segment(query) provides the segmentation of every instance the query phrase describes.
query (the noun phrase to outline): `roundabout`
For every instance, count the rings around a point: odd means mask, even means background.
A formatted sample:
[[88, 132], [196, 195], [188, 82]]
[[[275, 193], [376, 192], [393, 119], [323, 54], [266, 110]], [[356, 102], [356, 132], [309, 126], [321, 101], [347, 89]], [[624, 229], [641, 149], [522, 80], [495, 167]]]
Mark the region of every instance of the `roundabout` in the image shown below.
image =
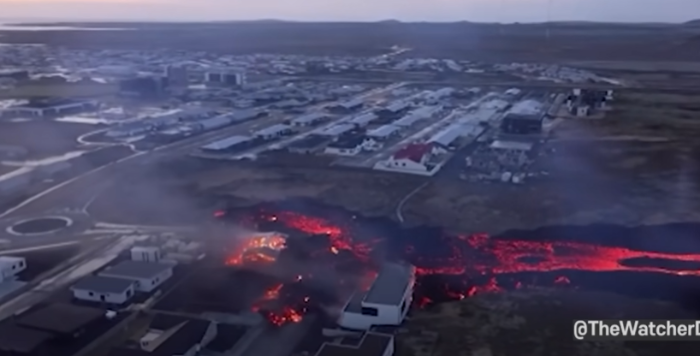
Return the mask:
[[26, 219], [18, 221], [6, 228], [7, 233], [17, 236], [35, 236], [49, 234], [57, 232], [70, 227], [73, 225], [73, 220], [67, 217], [61, 216], [45, 216], [43, 217]]

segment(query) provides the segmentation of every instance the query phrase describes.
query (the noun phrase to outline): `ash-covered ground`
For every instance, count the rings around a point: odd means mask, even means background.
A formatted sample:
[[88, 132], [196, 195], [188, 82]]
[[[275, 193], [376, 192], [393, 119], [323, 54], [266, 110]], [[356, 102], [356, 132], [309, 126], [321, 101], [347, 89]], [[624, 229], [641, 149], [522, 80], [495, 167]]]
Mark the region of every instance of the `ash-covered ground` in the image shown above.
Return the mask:
[[[700, 251], [699, 226], [690, 224], [630, 228], [601, 225], [583, 227], [563, 226], [527, 231], [512, 231], [499, 236], [480, 234], [457, 236], [449, 235], [436, 228], [403, 229], [387, 220], [362, 218], [344, 211], [304, 201], [290, 201], [274, 204], [261, 205], [251, 209], [225, 209], [215, 212], [218, 227], [213, 229], [209, 245], [219, 252], [208, 272], [201, 273], [196, 281], [199, 295], [173, 295], [170, 302], [203, 311], [218, 304], [231, 311], [238, 312], [246, 309], [264, 314], [274, 325], [300, 321], [307, 312], [333, 316], [356, 289], [368, 288], [383, 262], [408, 262], [416, 267], [414, 306], [415, 313], [430, 313], [444, 303], [462, 301], [468, 304], [473, 297], [517, 291], [524, 295], [540, 295], [545, 288], [563, 289], [571, 294], [601, 291], [654, 304], [651, 300], [663, 300], [675, 305], [689, 317], [694, 317], [699, 307], [696, 296], [700, 295]], [[605, 301], [587, 300], [593, 309], [605, 306]]]

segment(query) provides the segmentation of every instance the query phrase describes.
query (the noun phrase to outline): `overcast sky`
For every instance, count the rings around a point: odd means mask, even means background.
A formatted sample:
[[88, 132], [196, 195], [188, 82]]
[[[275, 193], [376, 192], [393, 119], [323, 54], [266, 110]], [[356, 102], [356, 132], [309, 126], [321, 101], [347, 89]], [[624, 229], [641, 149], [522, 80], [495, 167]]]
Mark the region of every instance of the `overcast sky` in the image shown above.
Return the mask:
[[575, 20], [641, 22], [681, 22], [700, 17], [700, 0], [0, 0], [0, 19], [23, 20], [143, 20], [166, 21], [272, 19], [323, 21], [368, 21], [388, 19], [411, 21], [455, 21], [462, 20], [488, 22], [536, 22], [550, 20]]

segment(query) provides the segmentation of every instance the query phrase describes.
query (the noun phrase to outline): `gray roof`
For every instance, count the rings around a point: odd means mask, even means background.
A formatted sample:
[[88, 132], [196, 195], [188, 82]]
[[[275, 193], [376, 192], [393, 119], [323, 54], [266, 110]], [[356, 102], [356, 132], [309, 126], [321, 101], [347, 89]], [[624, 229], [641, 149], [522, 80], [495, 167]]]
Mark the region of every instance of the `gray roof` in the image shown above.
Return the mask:
[[71, 289], [91, 291], [98, 293], [122, 293], [129, 289], [134, 283], [134, 281], [120, 278], [97, 276], [88, 276], [78, 281]]
[[372, 113], [367, 113], [362, 115], [354, 117], [353, 119], [348, 122], [355, 124], [364, 125], [369, 123], [379, 118], [376, 114]]
[[203, 146], [201, 148], [205, 150], [223, 150], [242, 143], [248, 142], [252, 140], [252, 138], [246, 136], [236, 135], [230, 137], [213, 142]]
[[304, 124], [313, 123], [323, 119], [327, 116], [326, 115], [322, 113], [311, 113], [304, 115], [296, 118], [291, 121], [292, 123], [299, 124]]
[[164, 271], [172, 268], [170, 265], [159, 263], [136, 261], [124, 261], [114, 266], [110, 267], [98, 274], [101, 276], [108, 276], [112, 277], [133, 279], [142, 278], [151, 278], [156, 276]]
[[413, 114], [409, 114], [409, 115], [403, 117], [393, 122], [392, 125], [404, 127], [412, 126], [413, 125], [417, 122], [423, 119], [424, 119], [424, 117], [417, 115]]
[[444, 146], [448, 146], [455, 142], [464, 132], [464, 128], [459, 125], [450, 125], [434, 135], [427, 141], [430, 143], [435, 143]]
[[533, 145], [532, 143], [512, 141], [504, 141], [496, 140], [491, 144], [490, 148], [495, 149], [517, 150], [522, 151], [527, 151], [532, 149]]
[[407, 288], [413, 277], [413, 272], [411, 266], [393, 263], [388, 263], [383, 265], [381, 270], [364, 299], [364, 303], [387, 305], [394, 305], [399, 306], [402, 302], [403, 297]]
[[368, 132], [366, 136], [373, 137], [385, 137], [395, 133], [400, 130], [400, 127], [392, 125], [383, 125]]
[[319, 130], [315, 133], [319, 135], [330, 136], [338, 136], [350, 131], [351, 131], [355, 128], [353, 124], [341, 123], [343, 124], [338, 124], [328, 127]]
[[255, 136], [261, 136], [276, 135], [280, 133], [290, 129], [291, 127], [287, 125], [283, 124], [276, 124], [265, 128], [258, 131], [253, 134]]

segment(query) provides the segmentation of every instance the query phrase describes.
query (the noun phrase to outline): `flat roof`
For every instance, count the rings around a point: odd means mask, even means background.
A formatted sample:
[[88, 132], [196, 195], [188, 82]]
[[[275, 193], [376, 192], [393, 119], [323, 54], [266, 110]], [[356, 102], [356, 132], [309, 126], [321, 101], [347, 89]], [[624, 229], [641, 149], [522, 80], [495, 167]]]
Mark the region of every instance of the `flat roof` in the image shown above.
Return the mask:
[[365, 292], [355, 292], [351, 297], [345, 307], [343, 311], [345, 312], [359, 314], [362, 312], [362, 303], [365, 298], [366, 294]]
[[288, 125], [284, 124], [276, 124], [262, 129], [258, 131], [253, 134], [255, 136], [259, 136], [274, 135], [292, 128]]
[[130, 288], [135, 283], [134, 281], [120, 278], [97, 276], [88, 276], [78, 281], [72, 288], [75, 290], [85, 290], [100, 293], [115, 293], [119, 294], [124, 292]]
[[382, 267], [377, 277], [368, 292], [363, 302], [367, 303], [387, 305], [400, 305], [406, 290], [411, 282], [413, 275], [412, 267], [410, 266], [394, 263], [385, 263]]
[[105, 317], [105, 311], [101, 309], [80, 306], [60, 303], [45, 306], [25, 313], [16, 318], [16, 324], [20, 326], [61, 334], [71, 334], [85, 326], [100, 319]]
[[132, 278], [139, 278], [149, 279], [154, 277], [163, 272], [172, 268], [171, 265], [160, 263], [136, 261], [124, 261], [116, 265], [109, 267], [100, 273], [98, 274], [101, 276]]
[[253, 140], [251, 137], [239, 135], [234, 135], [208, 144], [201, 147], [201, 149], [208, 150], [223, 150], [239, 144], [249, 142]]
[[523, 151], [527, 151], [532, 149], [533, 145], [532, 143], [512, 141], [507, 141], [495, 140], [490, 146], [490, 148], [494, 149], [517, 150]]
[[366, 332], [357, 345], [336, 344], [324, 343], [315, 355], [316, 356], [383, 356], [391, 343], [393, 343], [393, 336], [391, 335], [372, 332]]
[[0, 350], [7, 352], [21, 353], [26, 354], [30, 353], [40, 346], [53, 338], [52, 334], [48, 332], [24, 328], [7, 322], [0, 326]]
[[401, 129], [400, 127], [389, 124], [388, 125], [384, 125], [371, 130], [367, 133], [367, 136], [374, 137], [385, 137], [390, 135], [400, 130]]

